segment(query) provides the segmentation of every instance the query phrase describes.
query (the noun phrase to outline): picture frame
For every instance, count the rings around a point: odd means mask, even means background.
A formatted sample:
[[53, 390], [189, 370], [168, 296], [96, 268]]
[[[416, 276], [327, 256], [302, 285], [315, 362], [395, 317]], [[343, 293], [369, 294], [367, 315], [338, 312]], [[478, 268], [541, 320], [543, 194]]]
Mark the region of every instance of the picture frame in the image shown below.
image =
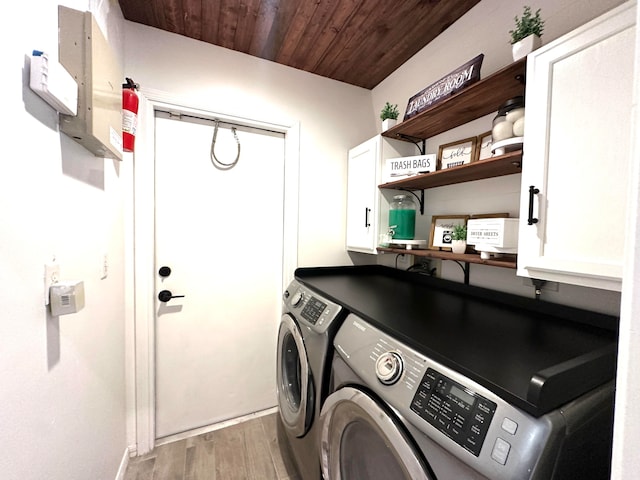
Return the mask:
[[432, 219], [429, 238], [428, 249], [435, 250], [451, 250], [452, 240], [450, 235], [454, 225], [465, 225], [470, 217], [469, 215], [433, 215]]
[[438, 164], [441, 170], [455, 167], [471, 163], [475, 160], [476, 152], [477, 137], [472, 137], [445, 144], [439, 146], [438, 157]]
[[476, 151], [475, 149], [476, 156], [475, 161], [480, 161], [489, 158], [493, 157], [492, 146], [492, 133], [493, 132], [489, 131], [484, 133], [477, 136], [476, 145]]

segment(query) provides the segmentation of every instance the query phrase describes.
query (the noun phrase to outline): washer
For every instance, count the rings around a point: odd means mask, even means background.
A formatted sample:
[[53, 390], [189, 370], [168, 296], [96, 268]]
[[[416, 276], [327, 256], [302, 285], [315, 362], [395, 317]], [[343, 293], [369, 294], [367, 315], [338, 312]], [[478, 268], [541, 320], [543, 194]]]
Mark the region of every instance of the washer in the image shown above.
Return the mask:
[[[320, 455], [324, 480], [389, 479], [399, 480], [468, 479], [609, 479], [614, 388], [612, 382], [605, 383], [567, 403], [537, 416], [515, 406], [465, 375], [431, 358], [418, 348], [409, 347], [397, 338], [411, 338], [412, 331], [406, 330], [394, 335], [353, 314], [349, 314], [336, 336], [332, 366], [331, 393], [324, 403], [320, 417], [321, 429]], [[454, 335], [463, 335], [464, 325], [458, 325]]]
[[328, 384], [333, 348], [332, 344], [336, 331], [347, 312], [340, 306], [294, 280], [283, 294], [284, 309], [279, 329], [277, 347], [277, 393], [280, 419], [278, 433], [280, 444], [289, 451], [303, 480], [317, 480], [321, 478], [318, 450], [318, 420], [322, 403], [328, 394]]

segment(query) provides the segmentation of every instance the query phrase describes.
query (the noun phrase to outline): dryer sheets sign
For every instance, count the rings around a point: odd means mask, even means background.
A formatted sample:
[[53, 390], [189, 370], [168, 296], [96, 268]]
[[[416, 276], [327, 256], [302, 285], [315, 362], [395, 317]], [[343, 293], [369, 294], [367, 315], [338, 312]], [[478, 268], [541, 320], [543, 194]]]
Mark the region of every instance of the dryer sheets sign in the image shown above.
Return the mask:
[[436, 154], [430, 154], [424, 155], [403, 157], [387, 159], [385, 165], [383, 176], [384, 183], [393, 181], [419, 174], [432, 172], [436, 170]]

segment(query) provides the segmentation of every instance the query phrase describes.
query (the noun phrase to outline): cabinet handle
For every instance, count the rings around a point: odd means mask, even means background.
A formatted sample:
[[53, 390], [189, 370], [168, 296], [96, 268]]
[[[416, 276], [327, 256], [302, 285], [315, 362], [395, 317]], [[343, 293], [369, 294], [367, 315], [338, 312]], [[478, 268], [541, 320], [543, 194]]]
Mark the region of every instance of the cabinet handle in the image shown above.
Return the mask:
[[539, 193], [539, 189], [535, 188], [534, 186], [530, 186], [529, 189], [529, 194], [528, 217], [528, 225], [532, 225], [538, 223], [538, 218], [533, 218], [533, 207], [534, 195], [538, 194]]
[[370, 225], [368, 217], [370, 210], [369, 208], [365, 207], [365, 228], [368, 228]]

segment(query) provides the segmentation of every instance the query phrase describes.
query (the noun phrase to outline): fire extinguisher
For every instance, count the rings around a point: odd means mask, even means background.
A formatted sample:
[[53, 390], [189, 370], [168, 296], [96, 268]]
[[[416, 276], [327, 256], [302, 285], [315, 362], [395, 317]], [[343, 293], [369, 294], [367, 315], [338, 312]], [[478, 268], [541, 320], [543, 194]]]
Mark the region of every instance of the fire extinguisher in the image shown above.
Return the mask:
[[127, 83], [122, 84], [123, 91], [122, 104], [123, 113], [122, 118], [123, 122], [122, 126], [123, 140], [123, 150], [126, 152], [134, 152], [135, 137], [137, 128], [137, 116], [139, 104], [139, 99], [135, 91], [140, 87], [130, 78], [126, 78]]

